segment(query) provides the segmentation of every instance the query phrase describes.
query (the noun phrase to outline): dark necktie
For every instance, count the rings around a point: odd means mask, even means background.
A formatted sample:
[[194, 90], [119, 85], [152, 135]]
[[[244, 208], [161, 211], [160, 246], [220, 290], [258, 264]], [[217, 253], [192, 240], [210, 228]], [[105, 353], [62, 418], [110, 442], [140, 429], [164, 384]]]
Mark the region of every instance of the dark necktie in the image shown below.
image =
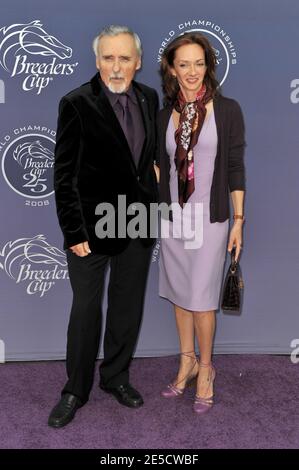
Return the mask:
[[132, 116], [129, 108], [128, 101], [128, 95], [126, 94], [120, 94], [118, 100], [122, 109], [122, 119], [121, 126], [123, 130], [125, 135], [132, 154], [134, 158], [134, 142], [133, 123]]

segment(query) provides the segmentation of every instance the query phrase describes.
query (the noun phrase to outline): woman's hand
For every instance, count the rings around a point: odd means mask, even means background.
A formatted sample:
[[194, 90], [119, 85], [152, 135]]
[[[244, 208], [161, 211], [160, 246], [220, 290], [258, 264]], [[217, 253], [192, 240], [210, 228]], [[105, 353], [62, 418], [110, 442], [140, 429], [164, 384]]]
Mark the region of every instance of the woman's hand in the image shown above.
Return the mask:
[[235, 220], [235, 221], [231, 229], [228, 246], [228, 250], [230, 253], [234, 245], [236, 248], [235, 260], [237, 261], [239, 258], [240, 253], [242, 248], [242, 231], [243, 221], [239, 220]]

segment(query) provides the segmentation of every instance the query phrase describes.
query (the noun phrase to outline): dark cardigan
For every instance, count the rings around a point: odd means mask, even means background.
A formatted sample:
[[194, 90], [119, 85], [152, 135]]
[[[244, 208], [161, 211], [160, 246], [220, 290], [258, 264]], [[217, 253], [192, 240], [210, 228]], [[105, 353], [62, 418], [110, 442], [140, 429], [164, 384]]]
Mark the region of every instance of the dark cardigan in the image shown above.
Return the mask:
[[[210, 197], [210, 222], [222, 222], [229, 218], [230, 214], [229, 205], [229, 191], [241, 190], [245, 192], [245, 171], [243, 158], [245, 145], [244, 132], [244, 122], [241, 109], [237, 101], [218, 94], [214, 99], [214, 110], [218, 139], [217, 153], [216, 155]], [[160, 169], [160, 182], [159, 203], [164, 202], [170, 205], [171, 201], [169, 182], [170, 161], [166, 149], [166, 131], [173, 108], [169, 106], [163, 109], [159, 112], [157, 125], [158, 131], [158, 142], [156, 162]]]

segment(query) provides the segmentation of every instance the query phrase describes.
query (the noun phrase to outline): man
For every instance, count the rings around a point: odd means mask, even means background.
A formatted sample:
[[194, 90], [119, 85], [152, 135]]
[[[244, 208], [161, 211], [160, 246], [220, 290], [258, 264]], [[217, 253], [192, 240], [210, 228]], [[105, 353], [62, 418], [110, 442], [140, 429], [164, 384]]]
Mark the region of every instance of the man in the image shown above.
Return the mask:
[[55, 159], [54, 184], [58, 218], [64, 237], [70, 280], [73, 292], [73, 302], [68, 329], [67, 348], [67, 370], [68, 380], [63, 389], [61, 399], [51, 412], [48, 422], [51, 427], [62, 427], [72, 420], [78, 408], [86, 403], [93, 383], [94, 368], [99, 346], [101, 327], [101, 302], [106, 268], [110, 262], [110, 273], [108, 293], [108, 307], [104, 340], [104, 359], [100, 366], [100, 388], [113, 396], [123, 405], [136, 408], [143, 404], [142, 395], [129, 384], [129, 366], [137, 340], [141, 320], [147, 275], [151, 257], [153, 238], [129, 238], [127, 233], [123, 236], [98, 238], [95, 227], [99, 218], [95, 213], [96, 206], [101, 203], [110, 203], [117, 210], [118, 195], [125, 195], [127, 206], [135, 202], [142, 203], [147, 207], [157, 200], [157, 189], [153, 165], [156, 140], [155, 117], [158, 110], [158, 96], [154, 90], [133, 80], [135, 73], [141, 66], [141, 45], [138, 36], [126, 27], [110, 26], [102, 31], [93, 44], [98, 72], [90, 81], [66, 95], [60, 102]]

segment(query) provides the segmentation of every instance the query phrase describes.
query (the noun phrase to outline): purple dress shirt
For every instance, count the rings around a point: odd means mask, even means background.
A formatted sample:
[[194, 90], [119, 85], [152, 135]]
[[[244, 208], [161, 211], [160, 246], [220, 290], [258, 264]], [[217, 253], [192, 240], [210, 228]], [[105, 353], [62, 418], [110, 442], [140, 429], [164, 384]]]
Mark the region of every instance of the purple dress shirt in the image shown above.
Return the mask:
[[[120, 94], [111, 92], [101, 79], [101, 84], [108, 99], [116, 115], [126, 137], [136, 166], [137, 168], [145, 139], [145, 130], [142, 115], [137, 98], [133, 88], [132, 83], [126, 93], [122, 93]], [[132, 127], [128, 129], [124, 124], [124, 106], [123, 108], [124, 95], [127, 95], [127, 105], [129, 109], [130, 117], [132, 123]]]

